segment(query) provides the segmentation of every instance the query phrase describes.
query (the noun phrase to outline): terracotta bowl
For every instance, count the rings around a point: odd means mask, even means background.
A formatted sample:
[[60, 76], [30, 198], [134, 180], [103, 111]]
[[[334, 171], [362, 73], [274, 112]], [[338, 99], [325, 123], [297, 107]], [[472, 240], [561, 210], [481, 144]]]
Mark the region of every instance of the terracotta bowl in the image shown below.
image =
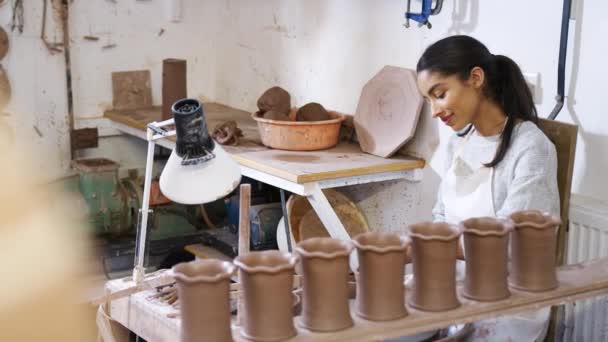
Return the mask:
[[329, 110], [330, 120], [318, 121], [285, 121], [266, 119], [257, 113], [252, 113], [252, 118], [257, 122], [260, 135], [263, 144], [271, 148], [284, 150], [301, 151], [310, 151], [327, 149], [333, 147], [338, 143], [341, 124], [345, 120], [345, 116], [339, 113]]

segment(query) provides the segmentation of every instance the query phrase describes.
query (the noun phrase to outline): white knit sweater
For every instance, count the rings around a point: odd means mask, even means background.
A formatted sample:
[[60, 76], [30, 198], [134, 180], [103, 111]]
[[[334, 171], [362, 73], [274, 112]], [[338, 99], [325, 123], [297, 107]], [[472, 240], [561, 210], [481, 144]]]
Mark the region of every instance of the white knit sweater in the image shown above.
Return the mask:
[[[518, 124], [514, 128], [510, 146], [503, 159], [495, 168], [492, 186], [493, 192], [494, 209], [498, 217], [506, 217], [517, 210], [536, 209], [559, 216], [559, 195], [557, 183], [557, 157], [554, 145], [534, 123], [527, 121]], [[461, 158], [473, 168], [478, 168], [483, 163], [489, 163], [493, 158], [500, 140], [500, 135], [485, 137], [473, 132], [462, 152]], [[433, 210], [434, 221], [445, 221], [445, 212], [441, 194], [444, 183], [442, 182], [436, 204]], [[453, 135], [449, 142], [444, 172], [450, 167], [454, 151], [463, 138]]]

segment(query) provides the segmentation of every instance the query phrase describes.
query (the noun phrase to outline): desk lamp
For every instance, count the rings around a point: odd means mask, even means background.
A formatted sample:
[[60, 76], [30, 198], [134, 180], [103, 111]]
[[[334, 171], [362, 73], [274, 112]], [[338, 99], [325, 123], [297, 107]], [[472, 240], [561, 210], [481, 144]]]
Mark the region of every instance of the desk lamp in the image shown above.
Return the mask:
[[[149, 201], [155, 144], [156, 140], [164, 139], [176, 135], [175, 146], [160, 176], [160, 190], [168, 198], [177, 203], [188, 204], [199, 204], [211, 202], [223, 197], [233, 191], [240, 182], [241, 176], [240, 167], [224, 150], [221, 145], [212, 140], [208, 131], [202, 104], [194, 99], [183, 99], [174, 103], [171, 109], [173, 113], [173, 119], [160, 122], [152, 122], [147, 125], [147, 135], [148, 145], [144, 186], [143, 201], [137, 233], [137, 250], [135, 254], [135, 264], [132, 277], [137, 284], [143, 280], [145, 272], [144, 265], [149, 208]], [[176, 125], [174, 130], [167, 130], [166, 126]]]

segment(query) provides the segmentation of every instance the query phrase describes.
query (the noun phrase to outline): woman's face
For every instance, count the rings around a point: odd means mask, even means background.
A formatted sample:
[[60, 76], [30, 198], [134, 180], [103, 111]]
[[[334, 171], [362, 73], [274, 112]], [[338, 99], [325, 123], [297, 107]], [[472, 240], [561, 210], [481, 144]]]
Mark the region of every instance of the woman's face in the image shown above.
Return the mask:
[[418, 88], [430, 105], [432, 116], [440, 119], [454, 130], [459, 131], [465, 128], [468, 124], [472, 123], [478, 113], [482, 98], [483, 72], [481, 68], [476, 67], [471, 70], [470, 77], [466, 80], [461, 80], [457, 75], [445, 76], [437, 72], [433, 72], [425, 70], [419, 73], [417, 77]]

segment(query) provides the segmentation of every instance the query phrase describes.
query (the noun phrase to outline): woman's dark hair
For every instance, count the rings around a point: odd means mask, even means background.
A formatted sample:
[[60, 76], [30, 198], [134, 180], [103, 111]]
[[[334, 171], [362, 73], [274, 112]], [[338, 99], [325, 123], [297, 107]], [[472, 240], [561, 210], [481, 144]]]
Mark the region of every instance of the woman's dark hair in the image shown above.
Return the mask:
[[[469, 78], [471, 70], [475, 67], [479, 67], [484, 70], [485, 78], [483, 89], [484, 95], [498, 104], [507, 115], [507, 122], [501, 136], [501, 140], [493, 160], [484, 166], [494, 167], [503, 159], [510, 145], [512, 135], [517, 119], [538, 123], [537, 113], [531, 92], [518, 65], [511, 59], [502, 55], [493, 55], [484, 44], [471, 37], [463, 35], [458, 35], [445, 38], [434, 43], [427, 48], [417, 63], [417, 72], [426, 71], [437, 72], [444, 76], [456, 75], [463, 81]], [[465, 136], [473, 128], [471, 123], [459, 136]]]

